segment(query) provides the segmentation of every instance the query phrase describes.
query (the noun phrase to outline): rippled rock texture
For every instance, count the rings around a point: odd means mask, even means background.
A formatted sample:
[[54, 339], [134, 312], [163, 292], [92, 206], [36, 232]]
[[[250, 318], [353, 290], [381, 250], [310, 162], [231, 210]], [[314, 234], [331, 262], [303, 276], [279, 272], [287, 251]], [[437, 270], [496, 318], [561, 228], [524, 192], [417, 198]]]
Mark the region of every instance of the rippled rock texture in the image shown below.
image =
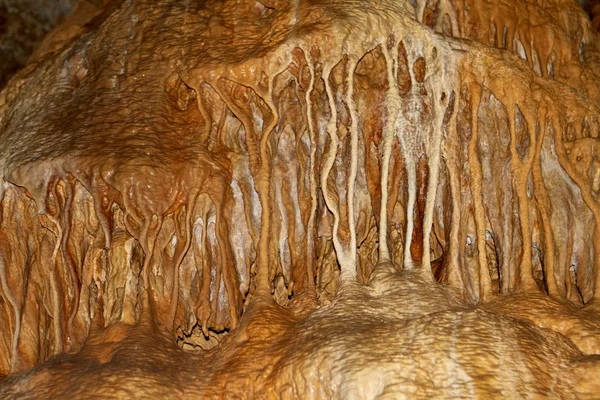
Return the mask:
[[81, 7], [47, 37], [31, 63], [14, 77], [0, 95], [0, 172], [3, 176], [0, 215], [0, 370], [1, 397], [115, 397], [336, 398], [462, 398], [519, 397], [594, 398], [600, 391], [600, 87], [600, 43], [587, 15], [575, 1], [501, 2], [484, 0], [396, 1], [115, 1]]

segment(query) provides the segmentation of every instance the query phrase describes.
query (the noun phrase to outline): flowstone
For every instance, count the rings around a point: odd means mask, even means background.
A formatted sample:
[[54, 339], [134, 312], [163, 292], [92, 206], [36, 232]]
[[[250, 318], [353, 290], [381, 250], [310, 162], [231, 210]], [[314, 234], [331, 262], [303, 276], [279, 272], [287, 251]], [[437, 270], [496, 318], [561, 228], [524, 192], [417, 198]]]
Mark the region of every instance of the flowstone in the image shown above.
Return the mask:
[[235, 1], [115, 0], [93, 5], [84, 3], [46, 38], [31, 60], [0, 94], [0, 350], [0, 397], [207, 398], [491, 398], [594, 398], [600, 391], [600, 141], [600, 43], [588, 17], [575, 1], [513, 2], [467, 1]]

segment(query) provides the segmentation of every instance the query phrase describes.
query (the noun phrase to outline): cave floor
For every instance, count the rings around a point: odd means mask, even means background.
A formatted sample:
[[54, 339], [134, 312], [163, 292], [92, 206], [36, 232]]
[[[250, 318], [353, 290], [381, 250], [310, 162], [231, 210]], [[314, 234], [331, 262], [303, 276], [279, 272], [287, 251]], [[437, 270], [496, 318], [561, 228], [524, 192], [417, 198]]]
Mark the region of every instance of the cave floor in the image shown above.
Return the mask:
[[206, 398], [487, 398], [495, 396], [511, 398], [593, 398], [598, 388], [600, 340], [597, 334], [600, 320], [596, 311], [557, 302], [539, 294], [522, 294], [496, 297], [478, 307], [464, 303], [452, 290], [431, 281], [419, 270], [401, 272], [379, 268], [367, 285], [345, 284], [331, 304], [320, 307], [308, 296], [300, 296], [284, 308], [259, 296], [251, 300], [238, 328], [209, 351], [185, 352], [175, 344], [171, 335], [157, 326], [147, 313], [136, 325], [117, 323], [105, 328], [95, 327], [79, 353], [56, 356], [47, 362], [19, 375], [10, 376], [0, 383], [0, 398], [179, 398], [200, 396]]

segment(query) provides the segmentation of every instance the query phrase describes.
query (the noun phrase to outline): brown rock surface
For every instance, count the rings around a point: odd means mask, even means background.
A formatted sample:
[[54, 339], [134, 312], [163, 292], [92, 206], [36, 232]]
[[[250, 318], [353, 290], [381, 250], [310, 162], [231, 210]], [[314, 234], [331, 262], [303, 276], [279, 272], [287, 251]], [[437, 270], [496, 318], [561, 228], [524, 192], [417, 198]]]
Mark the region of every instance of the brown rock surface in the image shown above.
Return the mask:
[[186, 397], [261, 398], [595, 398], [600, 392], [600, 155], [600, 52], [591, 21], [575, 1], [399, 1], [116, 1], [84, 3], [44, 40], [28, 65], [0, 93], [0, 308], [0, 398], [179, 398]]

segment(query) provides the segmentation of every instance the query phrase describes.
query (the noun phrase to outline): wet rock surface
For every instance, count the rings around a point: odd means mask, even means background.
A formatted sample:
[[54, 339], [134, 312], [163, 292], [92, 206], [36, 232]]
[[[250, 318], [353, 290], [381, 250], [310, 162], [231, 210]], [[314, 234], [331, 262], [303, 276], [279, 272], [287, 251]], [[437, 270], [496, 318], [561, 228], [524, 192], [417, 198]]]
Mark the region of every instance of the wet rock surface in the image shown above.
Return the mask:
[[0, 195], [0, 364], [0, 392], [3, 397], [208, 397], [269, 398], [594, 397], [599, 388], [600, 203], [597, 153], [600, 109], [598, 38], [586, 13], [574, 2], [405, 2], [244, 2], [116, 1], [82, 5], [43, 41], [30, 64], [18, 73], [0, 94], [0, 172], [4, 178]]

